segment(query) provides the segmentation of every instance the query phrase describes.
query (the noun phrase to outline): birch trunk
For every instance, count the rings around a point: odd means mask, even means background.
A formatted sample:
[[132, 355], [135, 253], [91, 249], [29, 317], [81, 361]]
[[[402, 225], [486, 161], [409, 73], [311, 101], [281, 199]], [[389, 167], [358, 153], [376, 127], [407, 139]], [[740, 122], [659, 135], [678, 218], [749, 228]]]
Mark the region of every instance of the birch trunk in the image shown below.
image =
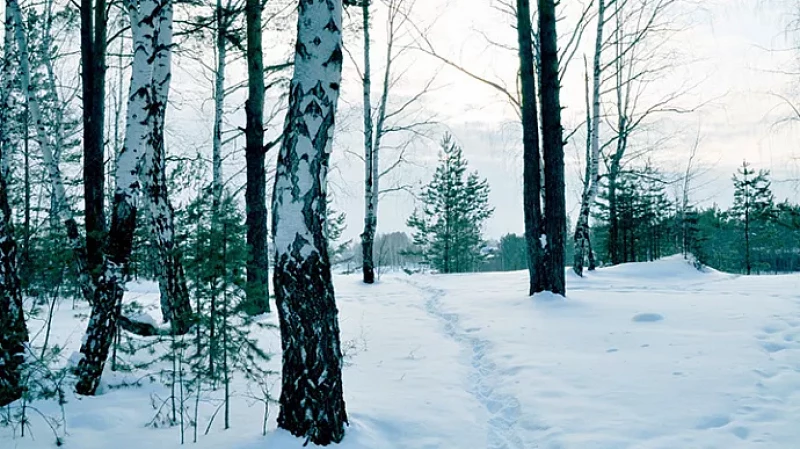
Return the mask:
[[342, 441], [347, 420], [341, 378], [342, 360], [337, 308], [335, 302], [324, 224], [326, 217], [326, 184], [334, 127], [335, 112], [340, 90], [342, 63], [342, 0], [302, 0], [299, 4], [298, 31], [293, 75], [283, 140], [278, 160], [273, 202], [273, 237], [276, 249], [274, 284], [281, 331], [283, 354], [282, 385], [278, 425], [292, 434], [320, 445]]
[[12, 212], [8, 201], [7, 178], [9, 171], [9, 156], [10, 144], [9, 140], [10, 126], [8, 103], [10, 99], [10, 93], [14, 83], [11, 67], [11, 35], [14, 25], [9, 13], [18, 6], [14, 0], [8, 0], [6, 7], [6, 32], [4, 42], [4, 49], [0, 97], [2, 104], [0, 108], [0, 408], [22, 397], [23, 390], [21, 368], [24, 361], [25, 351], [28, 335], [23, 312], [21, 291], [17, 263], [17, 251], [12, 222]]
[[146, 152], [142, 184], [146, 187], [145, 202], [151, 234], [159, 255], [158, 274], [163, 320], [172, 324], [173, 333], [183, 334], [188, 331], [192, 321], [190, 299], [180, 252], [175, 240], [174, 210], [169, 201], [166, 178], [164, 127], [171, 75], [171, 58], [173, 10], [172, 0], [161, 0], [159, 20], [153, 40], [155, 56], [151, 89], [152, 110], [153, 112], [149, 139], [145, 144]]
[[557, 42], [555, 0], [539, 0], [539, 30], [541, 69], [541, 106], [545, 193], [545, 232], [540, 240], [545, 253], [545, 289], [555, 294], [566, 295], [565, 277], [565, 254], [566, 216], [563, 136], [562, 131], [559, 73], [559, 58]]
[[517, 0], [517, 24], [520, 62], [520, 77], [522, 96], [521, 113], [522, 117], [524, 161], [523, 174], [523, 200], [526, 246], [528, 260], [529, 282], [529, 295], [544, 291], [544, 270], [542, 250], [539, 237], [542, 233], [541, 188], [541, 175], [539, 145], [539, 130], [535, 70], [535, 63], [533, 57], [533, 48], [531, 14], [529, 0]]
[[223, 22], [223, 9], [221, 0], [216, 0], [216, 24], [217, 28], [216, 39], [217, 66], [215, 74], [214, 91], [214, 97], [215, 111], [212, 144], [212, 223], [216, 224], [218, 220], [218, 210], [221, 204], [222, 188], [222, 129], [224, 110], [225, 88], [227, 50], [225, 39], [227, 23]]
[[263, 115], [265, 90], [261, 27], [262, 2], [258, 0], [246, 0], [247, 34], [248, 96], [245, 107], [246, 113], [246, 157], [247, 179], [245, 196], [246, 208], [247, 241], [249, 253], [247, 268], [247, 296], [244, 309], [248, 314], [255, 315], [269, 312], [269, 293], [268, 284], [270, 263], [269, 259], [267, 234], [266, 178]]
[[62, 176], [58, 165], [54, 157], [52, 145], [46, 134], [38, 100], [31, 90], [31, 72], [26, 34], [23, 28], [22, 16], [17, 0], [7, 0], [8, 13], [14, 22], [15, 36], [18, 48], [19, 58], [20, 81], [27, 100], [28, 111], [33, 122], [38, 143], [42, 153], [43, 159], [57, 204], [63, 205], [57, 210], [59, 219], [66, 227], [68, 239], [72, 248], [79, 283], [83, 296], [92, 304], [95, 290], [87, 262], [86, 248], [80, 234], [78, 226], [73, 214], [66, 200], [66, 195]]
[[376, 231], [376, 213], [375, 208], [376, 204], [373, 193], [377, 188], [376, 184], [377, 180], [374, 169], [375, 163], [373, 131], [374, 127], [372, 115], [371, 92], [371, 65], [370, 42], [370, 25], [369, 2], [365, 1], [361, 4], [362, 10], [364, 45], [363, 96], [364, 134], [365, 189], [364, 198], [365, 213], [364, 217], [364, 230], [361, 236], [362, 242], [362, 271], [364, 283], [371, 284], [375, 282], [374, 257], [374, 243]]
[[125, 282], [124, 276], [131, 252], [140, 192], [140, 180], [141, 168], [155, 112], [152, 106], [152, 83], [154, 67], [154, 36], [160, 23], [158, 2], [154, 0], [140, 0], [129, 4], [130, 19], [134, 50], [124, 145], [117, 159], [115, 178], [116, 182], [112, 222], [104, 265], [98, 280], [94, 304], [84, 340], [80, 350], [82, 356], [76, 369], [78, 379], [76, 390], [79, 394], [95, 395], [118, 323], [116, 307], [124, 292]]
[[[602, 71], [601, 60], [603, 44], [603, 35], [605, 20], [605, 0], [598, 0], [597, 24], [592, 76], [592, 102], [590, 134], [589, 138], [590, 152], [587, 152], [587, 177], [582, 194], [579, 214], [575, 229], [574, 240], [574, 254], [573, 269], [578, 276], [583, 276], [583, 267], [587, 252], [591, 254], [591, 250], [589, 221], [591, 214], [591, 208], [596, 199], [599, 186], [599, 170], [600, 148], [599, 140], [601, 79]], [[590, 257], [589, 271], [594, 269], [593, 257]]]

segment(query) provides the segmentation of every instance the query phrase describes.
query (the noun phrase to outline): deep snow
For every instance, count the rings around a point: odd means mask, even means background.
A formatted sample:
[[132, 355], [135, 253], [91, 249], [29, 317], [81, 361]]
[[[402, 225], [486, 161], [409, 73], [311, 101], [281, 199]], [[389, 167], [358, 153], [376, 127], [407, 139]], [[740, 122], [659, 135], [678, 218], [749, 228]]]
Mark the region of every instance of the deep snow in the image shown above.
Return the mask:
[[[656, 262], [631, 264], [599, 270], [583, 279], [570, 275], [568, 300], [545, 295], [526, 297], [527, 280], [524, 272], [457, 275], [385, 275], [377, 285], [364, 287], [354, 275], [335, 277], [347, 366], [343, 377], [351, 425], [341, 449], [483, 449], [554, 448], [577, 449], [800, 448], [800, 275], [741, 277], [711, 271], [699, 272], [678, 256]], [[151, 397], [166, 398], [167, 388], [145, 381], [142, 387], [112, 389], [107, 386], [142, 377], [143, 373], [116, 376], [108, 371], [102, 395], [94, 399], [68, 395], [66, 445], [81, 449], [178, 448], [179, 429], [144, 427], [155, 416]], [[271, 406], [268, 436], [261, 437], [262, 405], [247, 397], [252, 388], [240, 380], [236, 382], [231, 430], [222, 430], [219, 416], [206, 437], [203, 433], [220, 394], [211, 392], [201, 409], [199, 449], [296, 449], [304, 442], [275, 429], [276, 406]], [[86, 311], [77, 318], [66, 302], [56, 314], [53, 342], [68, 341], [65, 359], [80, 343]], [[13, 438], [9, 429], [0, 429], [0, 447], [27, 449], [53, 446], [52, 434], [37, 416], [32, 417], [33, 437]], [[135, 284], [126, 297], [157, 306], [158, 298], [156, 284]], [[276, 354], [270, 367], [279, 373], [280, 347], [277, 331], [265, 330], [260, 337], [263, 347]], [[59, 414], [53, 404], [35, 404], [44, 414]], [[30, 323], [34, 333], [41, 322]]]

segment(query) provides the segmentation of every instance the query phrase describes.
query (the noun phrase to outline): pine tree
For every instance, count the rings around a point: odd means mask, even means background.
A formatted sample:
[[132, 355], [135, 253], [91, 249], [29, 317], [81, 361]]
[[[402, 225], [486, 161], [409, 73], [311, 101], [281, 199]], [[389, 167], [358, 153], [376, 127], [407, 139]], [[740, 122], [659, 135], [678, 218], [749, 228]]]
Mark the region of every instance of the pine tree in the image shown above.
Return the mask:
[[408, 226], [415, 229], [414, 243], [419, 246], [426, 262], [439, 271], [445, 273], [474, 272], [481, 258], [480, 250], [483, 242], [481, 231], [482, 224], [490, 217], [493, 211], [488, 202], [489, 188], [487, 181], [479, 178], [477, 172], [467, 173], [467, 161], [463, 156], [462, 149], [455, 143], [450, 135], [445, 135], [441, 143], [440, 163], [431, 181], [423, 190], [421, 195], [423, 206], [421, 210], [417, 209], [407, 222]]
[[751, 245], [754, 233], [760, 225], [769, 220], [773, 215], [774, 203], [772, 193], [770, 189], [769, 172], [764, 170], [756, 171], [750, 168], [750, 164], [745, 160], [733, 177], [734, 189], [734, 203], [731, 211], [732, 215], [743, 221], [743, 234], [745, 245], [745, 270], [747, 275], [751, 274], [752, 262]]

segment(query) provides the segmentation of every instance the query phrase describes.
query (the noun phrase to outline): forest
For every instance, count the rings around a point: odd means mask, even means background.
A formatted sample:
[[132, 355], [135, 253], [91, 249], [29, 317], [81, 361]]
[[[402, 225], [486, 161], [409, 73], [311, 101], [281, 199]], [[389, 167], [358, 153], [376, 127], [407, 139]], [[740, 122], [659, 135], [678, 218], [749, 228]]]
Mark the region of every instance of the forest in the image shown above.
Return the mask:
[[[4, 0], [0, 112], [0, 428], [13, 442], [46, 428], [59, 446], [70, 442], [68, 404], [154, 384], [161, 389], [140, 401], [154, 409], [148, 427], [178, 429], [181, 444], [202, 441], [214, 426], [231, 429], [244, 401], [263, 412], [262, 433], [278, 428], [307, 445], [345, 444], [353, 421], [345, 400], [349, 359], [369, 347], [365, 338], [342, 338], [338, 283], [356, 281], [365, 300], [381, 302], [386, 282], [414, 285], [427, 276], [471, 273], [522, 272], [514, 281], [526, 297], [554, 296], [568, 304], [572, 286], [622, 264], [659, 261], [677, 254], [699, 272], [770, 275], [800, 272], [800, 203], [783, 188], [795, 180], [753, 155], [708, 148], [703, 120], [725, 100], [700, 94], [702, 67], [686, 76], [696, 59], [676, 42], [696, 31], [698, 13], [690, 0], [515, 0], [422, 2], [418, 0]], [[790, 94], [769, 96], [786, 113], [769, 123], [769, 130], [790, 128], [798, 115]], [[438, 296], [424, 306], [441, 319]], [[279, 336], [279, 348], [263, 344], [264, 334]], [[493, 157], [512, 167], [498, 176]], [[458, 92], [480, 105], [465, 109]], [[483, 49], [463, 56], [477, 38]], [[472, 22], [460, 23], [460, 14], [474, 14]]]

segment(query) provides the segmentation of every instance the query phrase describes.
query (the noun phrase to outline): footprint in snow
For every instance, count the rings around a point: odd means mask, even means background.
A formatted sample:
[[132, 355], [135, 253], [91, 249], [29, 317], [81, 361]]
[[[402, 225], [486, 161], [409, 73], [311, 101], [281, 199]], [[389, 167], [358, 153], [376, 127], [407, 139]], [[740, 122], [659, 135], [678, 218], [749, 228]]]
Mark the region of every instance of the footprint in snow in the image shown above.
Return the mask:
[[660, 314], [656, 313], [640, 313], [633, 316], [632, 319], [633, 322], [656, 322], [664, 320], [664, 316]]
[[762, 342], [761, 345], [763, 349], [770, 353], [775, 353], [787, 349], [786, 345], [778, 343], [772, 342]]
[[725, 415], [713, 415], [702, 418], [695, 428], [702, 430], [720, 428], [728, 425], [731, 421], [729, 417]]

